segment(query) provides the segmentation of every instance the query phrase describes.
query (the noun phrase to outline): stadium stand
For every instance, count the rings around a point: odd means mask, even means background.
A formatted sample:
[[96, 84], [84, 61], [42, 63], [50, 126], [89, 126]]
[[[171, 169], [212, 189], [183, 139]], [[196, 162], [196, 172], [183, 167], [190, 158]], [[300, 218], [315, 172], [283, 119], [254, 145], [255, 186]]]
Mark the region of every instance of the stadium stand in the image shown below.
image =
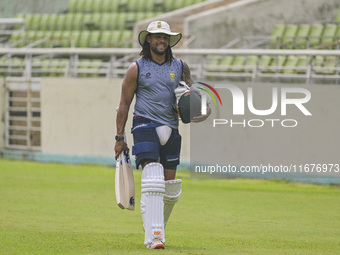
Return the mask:
[[[256, 72], [260, 72], [260, 76], [264, 77], [269, 73], [275, 74], [276, 77], [282, 77], [286, 76], [292, 78], [304, 77], [307, 73], [312, 71], [319, 75], [328, 76], [339, 75], [339, 57], [333, 56], [318, 56], [314, 57], [300, 56], [293, 55], [278, 56], [278, 57], [262, 55], [256, 56], [229, 56], [225, 57], [213, 56], [209, 57], [206, 68], [207, 76], [213, 79], [217, 77], [252, 77], [248, 74], [256, 67]], [[273, 29], [270, 37], [266, 43], [262, 44], [262, 48], [287, 50], [312, 49], [336, 50], [340, 49], [340, 8], [335, 21], [331, 23], [315, 24], [276, 24]], [[338, 80], [337, 76], [333, 78]], [[242, 75], [238, 74], [242, 71]]]
[[[120, 77], [124, 75], [131, 58], [138, 55], [139, 49], [133, 49], [132, 39], [133, 30], [137, 22], [177, 9], [202, 2], [202, 0], [129, 0], [122, 1], [114, 0], [70, 0], [67, 11], [62, 13], [19, 14], [13, 22], [14, 30], [10, 31], [7, 45], [12, 48], [17, 51], [1, 53], [0, 62], [0, 75], [8, 77], [28, 77], [33, 79], [43, 77]], [[211, 80], [226, 79], [241, 81], [256, 81], [264, 79], [299, 79], [303, 82], [311, 78], [338, 79], [339, 75], [339, 57], [328, 54], [302, 53], [296, 54], [299, 50], [312, 49], [320, 49], [331, 50], [339, 49], [340, 33], [340, 14], [340, 9], [334, 23], [320, 24], [277, 24], [273, 29], [269, 38], [259, 51], [247, 53], [247, 49], [236, 52], [232, 51], [225, 53], [216, 50], [212, 52], [205, 51], [199, 54], [195, 53], [197, 58], [190, 60], [190, 51], [177, 51], [188, 59], [194, 78]], [[16, 149], [28, 149], [39, 150], [40, 144], [40, 128], [39, 89], [35, 90], [31, 102], [27, 98], [26, 88], [17, 85], [15, 80], [12, 87], [8, 85], [8, 100], [9, 104], [7, 120], [8, 121], [7, 148]], [[32, 103], [32, 114], [27, 114], [27, 110], [20, 108], [22, 102]], [[267, 54], [262, 49], [278, 50], [274, 53]], [[31, 131], [21, 131], [26, 129], [30, 120]], [[42, 51], [32, 54], [31, 48]], [[64, 50], [62, 54], [51, 50]], [[87, 50], [81, 52], [82, 47]], [[106, 52], [109, 47], [112, 51]], [[130, 47], [127, 52], [126, 47]]]
[[[22, 47], [39, 39], [45, 38], [51, 42], [38, 44], [34, 47], [44, 48], [57, 47], [70, 47], [70, 46], [87, 48], [96, 47], [132, 47], [132, 41], [133, 37], [132, 32], [135, 23], [139, 21], [154, 17], [166, 12], [171, 11], [204, 1], [205, 0], [175, 0], [171, 1], [157, 0], [127, 0], [123, 1], [111, 0], [69, 0], [67, 13], [21, 14], [17, 16], [26, 20], [26, 27], [25, 32], [19, 33], [9, 39], [11, 43], [15, 47]], [[112, 31], [113, 35], [120, 31], [121, 35], [108, 37], [106, 31]], [[96, 35], [96, 40], [89, 40], [89, 31]], [[79, 43], [79, 38], [85, 38], [85, 42]], [[39, 36], [34, 35], [36, 31], [40, 31]], [[63, 40], [61, 44], [53, 42]], [[68, 39], [71, 43], [65, 43]], [[15, 43], [21, 41], [23, 43]]]

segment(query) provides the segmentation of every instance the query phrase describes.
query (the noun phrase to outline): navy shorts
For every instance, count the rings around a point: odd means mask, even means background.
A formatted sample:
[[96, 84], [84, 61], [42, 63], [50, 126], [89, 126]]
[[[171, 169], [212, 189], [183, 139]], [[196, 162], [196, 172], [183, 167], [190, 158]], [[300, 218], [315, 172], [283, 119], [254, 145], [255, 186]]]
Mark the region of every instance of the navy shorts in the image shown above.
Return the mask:
[[155, 128], [160, 125], [146, 118], [142, 117], [134, 117], [133, 120], [132, 134], [133, 134], [134, 145], [132, 148], [132, 154], [135, 155], [136, 166], [137, 170], [139, 166], [143, 161], [160, 162], [165, 169], [171, 169], [176, 170], [177, 166], [180, 161], [181, 137], [177, 129], [173, 129], [170, 137], [165, 145], [161, 145]]

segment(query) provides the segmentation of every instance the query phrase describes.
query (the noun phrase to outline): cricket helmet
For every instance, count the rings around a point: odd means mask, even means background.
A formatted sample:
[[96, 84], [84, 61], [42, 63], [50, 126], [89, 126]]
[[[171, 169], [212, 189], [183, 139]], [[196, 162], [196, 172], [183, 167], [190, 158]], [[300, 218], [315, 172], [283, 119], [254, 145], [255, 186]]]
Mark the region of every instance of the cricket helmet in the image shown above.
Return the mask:
[[201, 114], [201, 98], [199, 94], [197, 92], [193, 91], [188, 91], [181, 96], [178, 102], [177, 108], [178, 114], [181, 119], [183, 123], [190, 123], [193, 118], [193, 117], [200, 116]]

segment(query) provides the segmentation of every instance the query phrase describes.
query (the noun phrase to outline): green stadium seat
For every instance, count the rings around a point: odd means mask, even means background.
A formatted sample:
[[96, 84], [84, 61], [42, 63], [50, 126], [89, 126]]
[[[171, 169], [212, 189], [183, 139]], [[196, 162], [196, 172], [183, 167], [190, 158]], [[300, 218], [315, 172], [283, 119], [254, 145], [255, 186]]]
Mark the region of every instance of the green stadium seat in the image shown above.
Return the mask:
[[118, 16], [117, 21], [115, 23], [114, 29], [119, 30], [125, 30], [125, 24], [128, 14], [126, 12], [122, 12], [117, 14]]
[[106, 12], [110, 12], [112, 11], [111, 2], [110, 0], [102, 0], [101, 5], [101, 10], [99, 10], [103, 13]]
[[114, 30], [110, 32], [112, 32], [112, 38], [111, 36], [112, 42], [112, 47], [118, 47], [120, 43], [121, 39], [122, 31], [118, 30]]
[[298, 25], [292, 24], [288, 24], [290, 25], [286, 25], [285, 31], [283, 35], [282, 41], [281, 41], [283, 48], [293, 48], [293, 45], [292, 45], [295, 39], [296, 34], [298, 29]]
[[122, 34], [120, 39], [121, 39], [120, 41], [120, 45], [125, 48], [129, 48], [133, 46], [133, 31], [128, 30], [124, 30], [123, 32], [122, 30]]
[[271, 64], [273, 61], [274, 60], [272, 56], [262, 55], [264, 56], [258, 56], [260, 57], [259, 64], [259, 70], [263, 73], [268, 73], [273, 71], [270, 68]]
[[138, 12], [135, 14], [135, 18], [136, 22], [146, 19], [144, 18], [145, 16], [145, 12]]
[[306, 47], [307, 42], [307, 38], [309, 34], [311, 29], [311, 25], [307, 24], [302, 24], [298, 25], [298, 28], [294, 42], [295, 47], [293, 48], [297, 48], [306, 49], [307, 45]]
[[102, 3], [102, 12], [117, 12], [118, 10], [118, 6], [120, 1], [118, 0], [103, 0]]
[[68, 3], [68, 11], [69, 13], [73, 13], [77, 11], [77, 4], [78, 0], [69, 0]]
[[296, 57], [298, 58], [296, 65], [296, 72], [299, 74], [305, 74], [307, 70], [307, 64], [308, 58], [305, 56], [300, 56]]
[[80, 44], [80, 38], [82, 31], [78, 30], [72, 30], [71, 33], [70, 39], [71, 47], [74, 46], [74, 47], [78, 47]]
[[[61, 47], [63, 40], [62, 34], [64, 30], [56, 30], [58, 31], [54, 31], [54, 33], [52, 35], [52, 45], [53, 43], [52, 47]], [[70, 30], [65, 30], [68, 31]]]
[[51, 14], [41, 14], [40, 21], [37, 27], [37, 29], [42, 30], [46, 30], [48, 29], [48, 25], [47, 27], [49, 16]]
[[290, 57], [289, 55], [284, 63], [284, 67], [283, 65], [284, 69], [281, 71], [286, 74], [291, 74], [296, 73], [296, 67], [298, 63], [298, 59], [299, 60], [297, 56], [295, 56], [291, 55]]
[[77, 66], [77, 70], [78, 72], [77, 77], [87, 77], [89, 76], [87, 70], [83, 70], [86, 69], [88, 69], [90, 65], [90, 61], [88, 60], [81, 59], [79, 60], [78, 61]]
[[334, 43], [335, 43], [337, 44], [333, 47], [336, 49], [340, 49], [340, 23], [339, 25], [338, 23], [337, 28], [334, 39]]
[[335, 21], [338, 22], [340, 22], [340, 8], [339, 8], [337, 13]]
[[93, 21], [93, 15], [91, 14], [84, 14], [83, 17], [81, 29], [87, 30], [91, 30], [95, 29], [95, 25]]
[[51, 43], [52, 33], [52, 31], [49, 31], [37, 30], [34, 36], [34, 41], [37, 41], [43, 39], [47, 39], [46, 41], [41, 44], [40, 44], [35, 47], [41, 48], [45, 48], [50, 47]]
[[72, 13], [68, 13], [70, 14], [65, 14], [64, 25], [63, 23], [62, 30], [71, 30], [73, 28], [73, 24], [74, 14]]
[[220, 63], [220, 61], [221, 57], [219, 56], [213, 55], [215, 56], [211, 56], [207, 59], [207, 63], [206, 70], [208, 72], [216, 72], [218, 68], [218, 66]]
[[102, 31], [101, 34], [100, 39], [99, 43], [100, 41], [100, 47], [110, 47], [112, 43], [112, 32], [110, 31]]
[[257, 65], [258, 61], [258, 56], [254, 56], [252, 55], [250, 56], [246, 56], [245, 59], [245, 64], [244, 62], [245, 67], [245, 71], [252, 71], [255, 66]]
[[83, 26], [83, 14], [81, 13], [75, 13], [73, 17], [72, 26], [71, 26], [73, 30], [81, 30]]
[[101, 31], [97, 30], [98, 31], [92, 31], [90, 35], [89, 43], [89, 47], [99, 47], [100, 45], [100, 41]]
[[[58, 47], [66, 48], [71, 47], [71, 31], [69, 30], [64, 30], [66, 31], [62, 31], [61, 36], [60, 42], [60, 46]], [[56, 34], [55, 32], [54, 35]]]
[[321, 56], [316, 56], [315, 61], [315, 68], [314, 66], [315, 73], [322, 75], [334, 75], [336, 71], [335, 69], [337, 64], [337, 60], [336, 56], [329, 56], [325, 57]]
[[133, 30], [134, 24], [135, 24], [137, 20], [137, 16], [136, 13], [131, 12], [129, 13], [128, 13], [125, 21], [125, 25], [124, 28], [128, 30]]
[[25, 66], [24, 59], [20, 58], [13, 57], [7, 60], [8, 67], [9, 65], [10, 76], [13, 76], [18, 77], [23, 75], [24, 67]]
[[109, 30], [114, 29], [115, 24], [118, 16], [115, 14], [113, 14], [103, 13], [100, 25], [100, 29], [103, 30]]
[[94, 3], [92, 11], [93, 13], [97, 13], [101, 12], [102, 8], [103, 0], [96, 0]]
[[83, 30], [80, 35], [79, 40], [76, 46], [77, 47], [83, 48], [87, 48], [89, 47], [89, 43], [91, 32], [89, 31]]
[[91, 60], [90, 62], [90, 66], [89, 66], [94, 72], [89, 74], [89, 77], [98, 77], [100, 76], [99, 72], [101, 68], [102, 64], [102, 61], [100, 60]]
[[101, 29], [101, 26], [102, 14], [100, 13], [95, 12], [97, 13], [93, 13], [92, 17], [92, 21], [94, 25], [94, 29], [98, 29], [97, 30]]
[[167, 8], [164, 0], [157, 0], [154, 2], [154, 6], [152, 11], [159, 12], [166, 12], [167, 10]]
[[24, 37], [24, 45], [22, 46], [25, 46], [35, 41], [35, 38], [36, 30], [28, 30], [30, 31], [26, 31]]
[[138, 2], [141, 0], [127, 0], [129, 1], [124, 1], [126, 5], [126, 7], [125, 11], [131, 12], [135, 12], [134, 13], [139, 11], [138, 6]]
[[323, 73], [323, 69], [324, 61], [325, 57], [323, 56], [316, 56], [314, 59], [314, 70], [316, 74], [321, 74]]
[[58, 30], [56, 29], [57, 27], [57, 23], [58, 15], [56, 14], [50, 14], [47, 21], [46, 25], [46, 29], [49, 30]]
[[280, 56], [282, 55], [273, 57], [273, 59], [271, 63], [270, 67], [273, 72], [281, 72], [283, 71], [282, 67], [284, 66], [287, 59], [287, 56]]
[[59, 14], [57, 17], [56, 23], [55, 25], [55, 29], [53, 30], [60, 30], [64, 29], [66, 21], [67, 21], [67, 15], [65, 14]]
[[76, 6], [76, 12], [78, 13], [82, 13], [85, 7], [84, 8], [85, 2], [84, 0], [78, 0]]
[[118, 3], [118, 12], [129, 12], [128, 5], [128, 0], [120, 0]]
[[336, 33], [337, 27], [337, 25], [333, 24], [326, 24], [324, 27], [323, 34], [322, 32], [321, 44], [326, 46], [329, 45], [327, 48], [332, 48], [332, 44], [333, 44]]
[[272, 38], [269, 43], [271, 49], [272, 48], [280, 48], [282, 40], [282, 36], [284, 35], [286, 27], [285, 25], [284, 25], [279, 24], [275, 25], [273, 30], [271, 34]]
[[42, 59], [37, 62], [38, 68], [40, 67], [40, 71], [39, 76], [41, 76], [46, 77], [51, 76], [52, 65], [52, 61], [54, 60], [48, 59]]
[[221, 59], [219, 64], [220, 64], [219, 68], [217, 69], [221, 72], [226, 72], [230, 71], [230, 68], [234, 58], [233, 56], [226, 56]]
[[236, 72], [244, 72], [245, 58], [244, 56], [235, 56], [233, 60], [231, 66], [231, 71]]
[[141, 11], [148, 12], [154, 12], [155, 10], [154, 11], [155, 6], [155, 2], [158, 0], [142, 0], [140, 1], [144, 3], [142, 4], [143, 10], [139, 10]]
[[10, 39], [10, 43], [12, 46], [13, 44], [15, 48], [19, 48], [24, 46], [25, 42], [25, 34], [27, 33], [15, 33], [11, 35]]
[[321, 37], [323, 33], [324, 26], [320, 24], [315, 24], [311, 26], [311, 30], [309, 35], [309, 39], [308, 41], [309, 47], [311, 47], [318, 46], [320, 43]]
[[89, 13], [93, 12], [94, 7], [95, 3], [95, 1], [93, 0], [83, 0], [84, 2], [83, 7], [82, 5], [83, 9], [83, 10], [80, 11], [83, 13]]
[[69, 60], [67, 59], [53, 59], [51, 66], [51, 76], [56, 77], [61, 77], [65, 76], [66, 72], [67, 64], [68, 66]]
[[32, 15], [31, 23], [29, 27], [30, 31], [32, 29], [38, 29], [38, 28], [40, 24], [41, 15], [39, 14], [32, 14], [31, 17]]

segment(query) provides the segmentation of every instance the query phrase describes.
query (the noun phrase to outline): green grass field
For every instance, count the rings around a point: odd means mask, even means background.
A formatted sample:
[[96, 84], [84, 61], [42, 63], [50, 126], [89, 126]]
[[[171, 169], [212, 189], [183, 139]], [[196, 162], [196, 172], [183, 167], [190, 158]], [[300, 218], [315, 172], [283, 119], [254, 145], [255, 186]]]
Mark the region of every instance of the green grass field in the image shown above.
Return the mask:
[[0, 159], [0, 254], [148, 254], [152, 253], [167, 254], [340, 254], [340, 189], [336, 187], [294, 183], [292, 182], [239, 179], [227, 180], [191, 180], [188, 172], [179, 171], [177, 177], [183, 179], [183, 191], [181, 199], [175, 208], [166, 229], [166, 250], [149, 251], [143, 244], [144, 234], [142, 228], [142, 221], [139, 209], [141, 171], [135, 171], [137, 209], [132, 212], [119, 209], [115, 204], [114, 185], [114, 169], [105, 166], [48, 164]]

